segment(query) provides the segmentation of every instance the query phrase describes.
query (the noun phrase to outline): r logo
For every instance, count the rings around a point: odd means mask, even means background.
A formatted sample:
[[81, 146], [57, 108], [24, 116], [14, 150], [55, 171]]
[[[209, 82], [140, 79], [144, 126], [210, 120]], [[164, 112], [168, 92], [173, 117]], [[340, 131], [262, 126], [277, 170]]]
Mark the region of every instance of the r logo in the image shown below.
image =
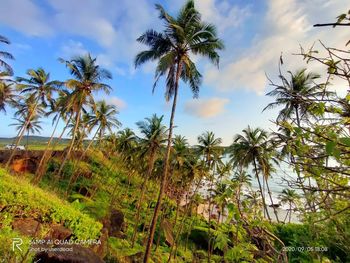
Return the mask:
[[22, 253], [22, 250], [20, 246], [23, 244], [23, 240], [20, 238], [13, 238], [12, 241], [13, 239], [12, 245], [12, 249], [14, 252], [15, 248], [21, 251]]

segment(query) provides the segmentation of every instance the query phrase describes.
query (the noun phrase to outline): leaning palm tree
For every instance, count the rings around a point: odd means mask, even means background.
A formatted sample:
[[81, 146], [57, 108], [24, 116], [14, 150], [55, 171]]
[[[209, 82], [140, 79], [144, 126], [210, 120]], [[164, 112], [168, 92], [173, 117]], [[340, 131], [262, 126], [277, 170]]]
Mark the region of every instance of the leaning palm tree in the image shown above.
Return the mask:
[[84, 111], [84, 107], [88, 105], [95, 109], [94, 93], [102, 90], [108, 94], [111, 89], [110, 86], [101, 81], [112, 79], [112, 76], [110, 72], [100, 67], [96, 62], [96, 58], [92, 58], [90, 54], [86, 54], [88, 55], [76, 57], [69, 61], [64, 60], [60, 58], [60, 62], [64, 63], [69, 70], [71, 75], [75, 78], [69, 79], [65, 82], [66, 87], [72, 90], [66, 100], [66, 109], [74, 112], [74, 116], [75, 124], [72, 133], [72, 138], [67, 152], [58, 171], [58, 176], [60, 175], [65, 163], [69, 157], [73, 148], [81, 119], [82, 112]]
[[16, 105], [16, 98], [17, 96], [15, 95], [13, 85], [14, 87], [14, 82], [8, 78], [11, 76], [6, 72], [0, 72], [0, 113], [2, 110], [5, 114], [6, 112], [6, 107], [7, 105], [14, 106]]
[[[70, 116], [71, 116], [71, 112], [67, 112], [64, 103], [66, 97], [68, 96], [69, 92], [63, 89], [58, 92], [58, 98], [50, 102], [50, 110], [44, 115], [49, 116], [54, 115], [52, 120], [52, 124], [54, 127], [49, 140], [47, 143], [46, 147], [37, 167], [36, 174], [35, 183], [39, 182], [45, 170], [48, 158], [51, 156], [51, 152], [55, 149], [56, 144], [58, 144], [62, 137], [68, 125]], [[60, 135], [53, 146], [50, 152], [49, 150], [50, 146], [53, 141], [58, 125], [63, 118], [66, 124]]]
[[[23, 97], [21, 101], [16, 104], [17, 111], [14, 114], [14, 118], [17, 122], [18, 123], [11, 125], [17, 127], [17, 131], [21, 132], [20, 138], [19, 136], [16, 140], [16, 148], [22, 140], [25, 133], [27, 132], [27, 145], [28, 143], [28, 132], [35, 131], [35, 124], [34, 126], [33, 124], [34, 130], [30, 128], [32, 127], [31, 122], [34, 124], [39, 123], [38, 118], [42, 116], [44, 113], [44, 109], [42, 105], [36, 106], [34, 102], [35, 102], [35, 97], [31, 95], [29, 96]], [[13, 151], [10, 158], [13, 158], [14, 152], [15, 151]], [[10, 160], [8, 160], [6, 165], [10, 165]]]
[[144, 194], [147, 187], [148, 179], [151, 177], [156, 159], [160, 152], [163, 146], [166, 141], [166, 127], [162, 124], [163, 116], [159, 117], [155, 114], [150, 118], [145, 118], [145, 121], [141, 121], [136, 123], [140, 131], [143, 136], [140, 140], [140, 146], [141, 157], [144, 157], [147, 161], [147, 172], [144, 178], [141, 189], [140, 197], [137, 204], [137, 211], [135, 217], [135, 224], [134, 231], [132, 239], [132, 245], [133, 247], [136, 238], [138, 225], [140, 217], [141, 206], [143, 201]]
[[282, 203], [286, 203], [289, 205], [289, 209], [284, 220], [284, 223], [289, 213], [289, 223], [291, 222], [292, 210], [292, 208], [293, 204], [296, 208], [297, 204], [296, 206], [297, 201], [300, 199], [300, 196], [295, 190], [291, 189], [283, 189], [281, 194], [279, 195], [281, 202]]
[[[29, 140], [29, 135], [30, 133], [34, 134], [36, 132], [40, 132], [41, 128], [39, 118], [44, 114], [44, 110], [42, 106], [43, 105], [40, 105], [36, 107], [34, 104], [34, 100], [35, 100], [34, 96], [30, 96], [26, 98], [24, 98], [24, 101], [19, 102], [17, 106], [17, 110], [14, 115], [15, 116], [14, 120], [18, 122], [10, 125], [12, 126], [16, 126], [17, 131], [24, 130], [26, 133], [26, 148], [28, 152]], [[21, 142], [22, 138], [20, 138]]]
[[215, 26], [202, 22], [200, 13], [195, 8], [193, 0], [189, 0], [180, 11], [176, 18], [167, 13], [161, 5], [157, 4], [156, 8], [159, 12], [159, 17], [164, 23], [165, 28], [161, 33], [154, 30], [148, 30], [136, 40], [147, 45], [150, 49], [141, 52], [136, 56], [135, 65], [138, 66], [148, 61], [158, 61], [155, 76], [155, 86], [160, 78], [166, 75], [166, 86], [165, 97], [167, 101], [173, 98], [173, 103], [171, 113], [166, 154], [164, 160], [164, 170], [162, 176], [159, 194], [152, 221], [144, 258], [144, 262], [148, 262], [159, 212], [164, 193], [168, 175], [170, 151], [172, 139], [173, 126], [180, 80], [186, 83], [188, 83], [195, 97], [198, 96], [202, 76], [197, 69], [195, 64], [191, 59], [192, 54], [207, 57], [217, 66], [219, 62], [219, 57], [217, 50], [223, 49], [223, 43], [218, 39]]
[[230, 156], [235, 164], [244, 167], [253, 166], [256, 177], [258, 182], [260, 193], [262, 197], [263, 207], [269, 220], [271, 220], [267, 208], [260, 179], [259, 173], [259, 165], [261, 166], [260, 170], [264, 170], [268, 162], [267, 158], [269, 158], [268, 147], [267, 132], [259, 128], [251, 129], [248, 125], [248, 128], [243, 130], [243, 135], [236, 135], [234, 139], [234, 143], [230, 147]]
[[[62, 83], [55, 80], [50, 82], [50, 74], [41, 68], [36, 69], [38, 70], [29, 69], [26, 73], [28, 77], [27, 78], [21, 77], [16, 77], [17, 84], [17, 88], [20, 92], [20, 94], [27, 94], [31, 98], [31, 102], [33, 106], [30, 114], [35, 115], [37, 107], [41, 106], [46, 107], [52, 100], [53, 91], [58, 91]], [[23, 129], [18, 131], [17, 139], [15, 144], [16, 146], [7, 162], [6, 167], [9, 165], [16, 151], [16, 149], [26, 129]], [[30, 115], [26, 118], [27, 122], [31, 121], [32, 117]], [[23, 125], [23, 127], [28, 126], [28, 123]]]
[[[4, 68], [7, 73], [11, 76], [13, 75], [13, 70], [11, 66], [5, 61], [2, 59], [8, 59], [12, 60], [15, 58], [9, 52], [1, 51], [0, 52], [0, 67]], [[0, 43], [9, 44], [10, 44], [10, 41], [5, 37], [1, 35], [0, 36]]]
[[27, 117], [22, 115], [20, 118], [14, 118], [15, 121], [16, 119], [16, 123], [10, 124], [11, 126], [15, 126], [17, 130], [18, 130], [24, 129], [26, 132], [26, 148], [28, 152], [29, 146], [29, 135], [31, 134], [40, 133], [40, 132], [42, 129], [41, 125], [40, 127], [41, 121], [39, 120], [39, 116], [32, 116], [29, 122], [27, 121], [28, 115]]

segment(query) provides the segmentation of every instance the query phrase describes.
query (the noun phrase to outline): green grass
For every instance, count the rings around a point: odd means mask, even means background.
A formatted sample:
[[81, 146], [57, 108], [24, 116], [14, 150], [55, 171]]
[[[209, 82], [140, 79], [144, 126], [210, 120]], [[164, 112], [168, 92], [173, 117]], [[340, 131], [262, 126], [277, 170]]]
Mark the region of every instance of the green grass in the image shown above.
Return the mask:
[[[4, 169], [0, 169], [0, 206], [3, 210], [0, 214], [0, 254], [9, 259], [14, 260], [18, 257], [11, 249], [9, 245], [11, 238], [21, 236], [11, 228], [11, 224], [15, 217], [29, 218], [33, 218], [41, 222], [44, 227], [48, 228], [53, 223], [62, 224], [73, 232], [73, 238], [82, 240], [91, 239], [96, 239], [99, 237], [102, 225], [94, 219], [81, 211], [75, 206], [67, 202], [62, 200], [54, 194], [45, 191], [35, 186], [31, 185], [29, 181], [25, 178], [14, 177], [8, 174]], [[28, 237], [24, 237], [24, 241], [29, 241]]]

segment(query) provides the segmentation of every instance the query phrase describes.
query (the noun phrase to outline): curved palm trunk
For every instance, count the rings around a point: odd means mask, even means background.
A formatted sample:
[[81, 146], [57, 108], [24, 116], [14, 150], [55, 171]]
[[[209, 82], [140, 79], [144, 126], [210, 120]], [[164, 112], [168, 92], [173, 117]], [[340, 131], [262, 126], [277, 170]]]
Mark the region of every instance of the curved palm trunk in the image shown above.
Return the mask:
[[99, 127], [96, 131], [93, 137], [84, 151], [79, 159], [79, 162], [82, 158], [83, 159], [87, 152], [94, 142], [95, 139], [97, 135], [101, 129], [101, 126], [99, 126]]
[[[52, 152], [55, 151], [56, 148], [60, 141], [61, 141], [64, 134], [66, 130], [68, 125], [72, 118], [72, 115], [70, 115], [70, 117], [68, 121], [67, 120], [66, 125], [63, 129], [57, 141], [53, 144], [52, 148]], [[56, 174], [54, 178], [54, 185], [56, 185], [59, 179], [59, 176]]]
[[279, 219], [278, 214], [276, 210], [276, 207], [274, 205], [271, 192], [270, 189], [267, 178], [265, 176], [266, 186], [268, 193], [271, 203], [276, 219], [278, 223], [280, 222]]
[[267, 218], [268, 216], [269, 221], [271, 221], [271, 219], [268, 211], [267, 208], [263, 193], [262, 191], [263, 191], [260, 180], [259, 176], [257, 170], [258, 172], [257, 167], [256, 161], [254, 158], [254, 163], [255, 171], [259, 187], [260, 192], [262, 197], [263, 206], [266, 212]]
[[36, 101], [35, 105], [33, 109], [30, 113], [25, 123], [22, 128], [18, 134], [20, 135], [18, 136], [17, 134], [17, 138], [14, 149], [13, 149], [11, 154], [7, 162], [6, 161], [5, 169], [9, 169], [8, 168], [17, 150], [17, 148], [21, 141], [24, 135], [25, 130], [33, 116], [36, 111], [37, 107], [39, 103], [39, 99], [40, 99], [39, 97]]
[[35, 183], [38, 183], [41, 179], [44, 172], [44, 167], [42, 167], [45, 159], [46, 162], [46, 157], [48, 153], [49, 148], [53, 139], [53, 137], [55, 133], [59, 122], [61, 118], [61, 116], [60, 114], [55, 124], [54, 129], [49, 140], [42, 156], [42, 158], [41, 158], [36, 171], [36, 176]]
[[151, 176], [153, 170], [155, 159], [156, 156], [154, 151], [151, 152], [153, 153], [150, 153], [148, 169], [146, 176], [143, 181], [141, 191], [140, 197], [137, 204], [137, 212], [135, 218], [135, 223], [134, 230], [132, 238], [132, 246], [130, 247], [134, 247], [135, 242], [136, 238], [138, 225], [140, 220], [141, 204], [142, 204], [148, 180]]
[[72, 136], [72, 138], [70, 146], [66, 155], [62, 162], [58, 172], [57, 173], [57, 177], [59, 177], [60, 176], [64, 166], [66, 162], [70, 156], [72, 150], [74, 145], [76, 135], [79, 125], [80, 120], [81, 106], [76, 114], [76, 121]]
[[176, 107], [178, 92], [179, 81], [181, 70], [182, 70], [181, 61], [179, 61], [177, 67], [175, 87], [174, 96], [171, 114], [169, 127], [169, 131], [167, 143], [166, 153], [164, 163], [164, 168], [161, 180], [160, 189], [158, 197], [151, 224], [150, 229], [149, 235], [147, 243], [144, 257], [143, 262], [148, 263], [151, 251], [151, 249], [154, 237], [155, 230], [160, 209], [163, 198], [166, 185], [169, 166], [169, 162], [171, 146], [174, 119], [175, 115]]

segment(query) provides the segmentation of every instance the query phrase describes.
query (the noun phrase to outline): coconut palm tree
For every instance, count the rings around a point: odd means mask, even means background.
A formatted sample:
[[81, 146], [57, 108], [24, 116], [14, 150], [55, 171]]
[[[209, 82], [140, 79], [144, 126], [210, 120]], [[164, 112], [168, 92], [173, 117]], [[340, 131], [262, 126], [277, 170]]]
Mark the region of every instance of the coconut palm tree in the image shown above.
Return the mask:
[[188, 160], [188, 158], [190, 154], [189, 149], [189, 145], [186, 138], [183, 136], [179, 135], [175, 135], [173, 139], [172, 152], [170, 163], [170, 171], [171, 177], [173, 177], [175, 173], [177, 175], [173, 178], [170, 178], [172, 182], [168, 183], [171, 184], [176, 181], [181, 181], [180, 184], [182, 185], [181, 188], [183, 187], [183, 183], [185, 183], [184, 178], [185, 180], [184, 176], [187, 170], [182, 168], [185, 168], [185, 164]]
[[0, 72], [0, 113], [2, 110], [5, 114], [6, 112], [6, 105], [15, 106], [16, 104], [16, 100], [17, 96], [15, 95], [13, 85], [14, 87], [14, 82], [8, 78], [11, 76], [6, 72]]
[[131, 152], [135, 147], [137, 139], [137, 138], [134, 132], [129, 128], [125, 128], [117, 133], [117, 137], [116, 146], [117, 150], [122, 154], [127, 154]]
[[218, 181], [213, 189], [211, 189], [212, 196], [213, 194], [213, 199], [216, 204], [218, 208], [218, 216], [217, 221], [218, 225], [220, 221], [220, 218], [222, 223], [224, 218], [225, 206], [226, 208], [228, 198], [230, 198], [232, 194], [231, 191], [231, 187], [230, 189], [229, 184], [223, 181]]
[[116, 106], [107, 104], [105, 100], [103, 100], [96, 103], [96, 110], [92, 110], [88, 118], [87, 125], [88, 123], [88, 130], [90, 133], [93, 128], [97, 127], [94, 135], [83, 154], [84, 156], [88, 150], [91, 146], [97, 135], [100, 143], [107, 129], [111, 134], [113, 128], [122, 126], [121, 124], [115, 116], [119, 113]]
[[[30, 133], [34, 134], [36, 132], [40, 132], [41, 129], [40, 124], [39, 118], [44, 114], [44, 110], [42, 105], [36, 106], [35, 103], [35, 97], [33, 96], [29, 96], [25, 98], [24, 97], [24, 101], [18, 103], [17, 110], [14, 115], [17, 122], [18, 123], [12, 124], [12, 126], [16, 126], [17, 131], [22, 131], [26, 132], [27, 136], [27, 150], [28, 148], [28, 143], [29, 135]], [[21, 142], [22, 138], [20, 138]], [[23, 136], [24, 132], [22, 135]]]
[[22, 115], [21, 118], [14, 118], [17, 122], [18, 123], [10, 124], [12, 126], [16, 126], [16, 130], [19, 130], [23, 128], [26, 132], [27, 136], [26, 134], [27, 141], [26, 139], [26, 148], [28, 152], [29, 146], [29, 135], [31, 134], [40, 133], [40, 132], [42, 129], [41, 125], [40, 127], [41, 121], [39, 120], [39, 116], [32, 116], [29, 122], [27, 121], [28, 115], [27, 117]]
[[212, 132], [207, 131], [198, 136], [197, 141], [198, 139], [198, 144], [196, 147], [199, 154], [203, 156], [205, 161], [207, 164], [208, 168], [212, 169], [216, 161], [220, 159], [222, 152], [222, 148], [220, 148], [221, 142], [222, 144], [222, 139], [220, 138], [215, 138], [215, 134]]
[[[68, 126], [69, 120], [72, 112], [67, 112], [64, 104], [65, 100], [69, 93], [67, 90], [61, 89], [63, 90], [58, 91], [58, 98], [50, 102], [50, 110], [44, 115], [49, 116], [54, 115], [52, 120], [52, 124], [54, 127], [49, 140], [46, 146], [43, 154], [38, 165], [36, 173], [35, 183], [38, 183], [43, 175], [46, 167], [48, 157], [50, 157], [51, 153], [54, 149], [56, 145], [61, 139], [64, 133]], [[66, 124], [64, 128], [56, 142], [53, 146], [51, 151], [49, 151], [52, 142], [57, 129], [58, 125], [63, 118]]]
[[136, 123], [140, 131], [143, 136], [140, 140], [140, 148], [141, 156], [147, 160], [147, 171], [142, 184], [140, 195], [137, 205], [137, 211], [135, 217], [135, 222], [134, 231], [132, 239], [132, 245], [133, 247], [136, 238], [138, 225], [140, 217], [141, 206], [148, 181], [152, 174], [153, 169], [156, 158], [160, 153], [163, 146], [166, 141], [166, 136], [167, 128], [162, 124], [163, 116], [159, 117], [155, 114], [150, 118], [145, 118], [145, 121], [140, 121]]
[[232, 160], [230, 160], [228, 161], [219, 163], [218, 168], [217, 166], [217, 171], [220, 181], [223, 181], [221, 180], [226, 179], [231, 175], [233, 167], [233, 163]]
[[[33, 106], [30, 114], [35, 115], [36, 109], [40, 104], [45, 108], [52, 100], [53, 92], [58, 91], [62, 83], [56, 80], [50, 82], [50, 74], [46, 72], [43, 68], [39, 68], [35, 70], [31, 69], [27, 70], [27, 78], [23, 77], [16, 77], [17, 84], [17, 88], [20, 92], [20, 94], [27, 94], [31, 98]], [[6, 167], [9, 165], [16, 151], [16, 149], [22, 138], [25, 131], [25, 129], [18, 131], [17, 138], [15, 143], [16, 147], [14, 148], [10, 157], [7, 162]], [[31, 121], [32, 117], [30, 115], [26, 117], [27, 122]], [[23, 127], [27, 127], [29, 125], [24, 123]]]
[[150, 49], [141, 52], [136, 56], [135, 65], [138, 66], [148, 61], [158, 61], [155, 76], [156, 81], [154, 87], [162, 76], [166, 76], [166, 86], [165, 97], [167, 101], [173, 98], [173, 102], [170, 119], [167, 148], [164, 160], [164, 169], [161, 181], [159, 195], [152, 220], [149, 237], [146, 247], [144, 262], [148, 262], [159, 212], [166, 185], [169, 167], [170, 150], [172, 142], [172, 135], [180, 80], [189, 84], [194, 96], [198, 96], [202, 76], [197, 69], [195, 64], [191, 58], [192, 54], [206, 57], [210, 59], [214, 64], [218, 65], [219, 61], [219, 57], [217, 50], [223, 49], [223, 44], [217, 37], [215, 26], [202, 22], [200, 14], [195, 8], [193, 0], [189, 0], [180, 11], [176, 18], [167, 13], [161, 5], [156, 5], [160, 18], [164, 23], [164, 29], [161, 33], [154, 30], [148, 30], [137, 39], [140, 42], [147, 45]]
[[243, 130], [243, 135], [236, 135], [234, 139], [234, 143], [230, 147], [230, 156], [235, 164], [239, 166], [246, 167], [252, 165], [258, 182], [260, 193], [262, 197], [263, 207], [269, 220], [271, 220], [269, 215], [264, 197], [262, 186], [259, 175], [259, 164], [260, 166], [261, 170], [265, 171], [266, 165], [270, 156], [269, 149], [269, 142], [267, 132], [259, 128], [253, 129], [249, 127]]
[[[222, 142], [222, 138], [215, 138], [215, 133], [206, 131], [202, 135], [198, 136], [197, 141], [198, 139], [198, 144], [196, 147], [199, 154], [203, 157], [209, 171], [212, 171], [212, 173], [208, 173], [209, 187], [208, 191], [211, 192], [213, 191], [214, 181], [215, 168], [221, 161], [222, 148], [219, 147]], [[208, 235], [209, 239], [208, 246], [208, 261], [210, 262], [211, 253], [212, 249], [211, 240], [211, 230], [212, 200], [212, 196], [213, 195], [209, 194], [208, 199], [208, 222], [209, 220], [208, 229]]]
[[62, 162], [58, 172], [58, 176], [60, 175], [65, 163], [69, 157], [73, 148], [81, 119], [82, 112], [85, 111], [84, 107], [89, 106], [95, 109], [94, 93], [102, 90], [108, 94], [111, 89], [110, 86], [101, 81], [112, 79], [111, 73], [105, 69], [101, 68], [96, 62], [96, 58], [92, 58], [90, 54], [83, 56], [76, 57], [68, 61], [61, 58], [58, 60], [65, 64], [73, 78], [65, 81], [65, 86], [72, 90], [66, 100], [66, 109], [74, 112], [74, 116], [75, 124], [72, 133], [72, 138], [67, 152]]
[[[8, 75], [12, 76], [13, 74], [13, 70], [11, 66], [5, 61], [2, 59], [8, 59], [12, 60], [15, 58], [9, 52], [1, 51], [0, 52], [0, 67], [4, 68]], [[10, 44], [10, 40], [5, 37], [1, 35], [0, 36], [0, 43], [5, 44]]]
[[309, 108], [313, 101], [314, 101], [318, 98], [329, 96], [335, 93], [324, 90], [324, 85], [318, 85], [314, 83], [316, 79], [320, 78], [319, 75], [312, 73], [307, 73], [305, 68], [292, 73], [293, 72], [288, 71], [290, 78], [289, 80], [281, 74], [279, 77], [282, 82], [280, 85], [272, 84], [275, 88], [266, 94], [267, 96], [276, 97], [275, 101], [267, 105], [263, 110], [272, 109], [276, 107], [283, 106], [283, 108], [278, 114], [277, 121], [295, 120], [298, 127], [300, 127], [302, 119], [307, 119], [310, 115]]
[[284, 223], [288, 215], [289, 213], [289, 223], [291, 222], [292, 208], [293, 204], [296, 208], [297, 206], [297, 202], [300, 198], [300, 196], [295, 190], [286, 188], [288, 189], [283, 189], [281, 194], [279, 196], [281, 203], [285, 203], [289, 204], [289, 209], [284, 220]]
[[245, 186], [251, 186], [251, 176], [241, 169], [235, 173], [232, 179], [233, 183], [237, 185], [236, 200], [239, 211], [241, 212], [240, 206], [241, 204], [241, 196], [242, 188]]

